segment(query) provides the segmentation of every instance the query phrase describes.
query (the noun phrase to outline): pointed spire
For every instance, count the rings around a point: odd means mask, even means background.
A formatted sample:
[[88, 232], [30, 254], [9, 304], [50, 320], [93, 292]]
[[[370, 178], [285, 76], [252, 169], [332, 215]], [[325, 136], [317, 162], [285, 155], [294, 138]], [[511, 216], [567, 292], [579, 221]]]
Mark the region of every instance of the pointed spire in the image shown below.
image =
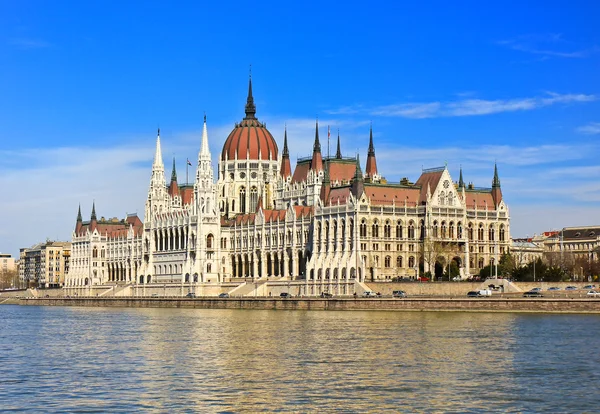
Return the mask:
[[154, 159], [153, 166], [163, 166], [162, 154], [161, 150], [160, 135], [160, 128], [158, 128], [156, 144], [156, 147]]
[[465, 187], [465, 184], [463, 179], [462, 166], [460, 168], [459, 184], [458, 185], [459, 189]]
[[315, 171], [323, 171], [323, 164], [321, 152], [321, 147], [319, 139], [319, 133], [318, 118], [316, 122], [315, 139], [313, 149], [313, 154], [311, 164], [311, 169]]
[[252, 90], [252, 85], [251, 70], [250, 68], [249, 82], [248, 93], [247, 102], [245, 108], [245, 112], [246, 116], [245, 119], [256, 119], [255, 115], [256, 113], [256, 107], [254, 103], [253, 95]]
[[82, 218], [81, 209], [80, 203], [79, 205], [77, 218], [77, 222], [82, 222]]
[[173, 164], [172, 168], [171, 181], [177, 182], [176, 164], [175, 157], [173, 157]]
[[356, 158], [356, 167], [355, 171], [354, 180], [362, 180], [363, 178], [363, 176], [359, 158], [359, 156], [357, 153]]
[[371, 123], [370, 131], [370, 135], [368, 152], [365, 175], [371, 178], [377, 175], [377, 166], [376, 162], [374, 146], [373, 141], [373, 132], [372, 125]]
[[500, 187], [500, 181], [498, 176], [497, 163], [495, 163], [494, 172], [494, 176], [493, 180], [492, 187]]
[[321, 199], [325, 206], [329, 205], [329, 197], [331, 188], [329, 170], [329, 160], [325, 165], [324, 173], [323, 184], [321, 188], [320, 195]]
[[280, 175], [284, 178], [291, 176], [291, 166], [289, 157], [289, 153], [287, 141], [287, 126], [285, 126], [284, 135], [284, 143], [283, 147], [282, 160], [280, 172]]
[[207, 122], [206, 114], [204, 114], [204, 119], [202, 135], [200, 156], [208, 156], [210, 159], [210, 152], [208, 143]]
[[338, 128], [337, 145], [337, 149], [335, 158], [338, 159], [342, 159], [341, 150], [340, 139], [339, 130]]
[[96, 221], [97, 219], [95, 208], [95, 202], [94, 200], [91, 214], [91, 221]]

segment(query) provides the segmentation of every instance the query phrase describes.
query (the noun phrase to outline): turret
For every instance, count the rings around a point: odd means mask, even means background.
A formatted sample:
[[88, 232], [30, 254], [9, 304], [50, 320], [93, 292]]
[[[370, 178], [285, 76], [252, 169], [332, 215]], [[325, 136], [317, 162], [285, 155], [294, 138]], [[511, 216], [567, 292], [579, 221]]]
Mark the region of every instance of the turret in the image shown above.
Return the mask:
[[458, 187], [459, 189], [463, 189], [465, 188], [465, 184], [463, 178], [462, 167], [461, 165], [460, 170], [459, 180]]
[[336, 155], [335, 158], [338, 159], [342, 159], [341, 149], [340, 140], [339, 130], [338, 128], [337, 145]]
[[319, 134], [318, 119], [316, 122], [315, 139], [313, 148], [313, 152], [311, 164], [311, 169], [316, 172], [323, 171], [323, 164], [321, 152], [321, 147], [319, 139]]
[[173, 157], [173, 164], [172, 168], [171, 181], [169, 186], [169, 190], [168, 192], [171, 197], [175, 197], [175, 196], [179, 195], [179, 190], [177, 180], [176, 166], [175, 157]]
[[373, 141], [373, 135], [372, 124], [370, 130], [370, 136], [368, 152], [367, 158], [365, 175], [371, 179], [377, 176], [377, 166], [376, 162], [374, 146]]
[[282, 161], [281, 165], [280, 174], [282, 178], [286, 179], [291, 176], [291, 167], [287, 139], [287, 127], [285, 127], [284, 134], [284, 143], [282, 157]]
[[75, 232], [76, 232], [77, 235], [79, 233], [82, 226], [82, 220], [81, 207], [79, 203], [78, 213], [77, 216]]
[[329, 172], [329, 165], [328, 163], [324, 171], [324, 176], [323, 181], [320, 192], [320, 197], [322, 201], [325, 206], [329, 205], [329, 197], [331, 189], [330, 177]]
[[90, 231], [93, 232], [97, 227], [97, 218], [95, 208], [95, 202], [94, 200], [91, 214], [90, 227]]
[[496, 209], [502, 200], [502, 194], [499, 177], [498, 176], [497, 164], [495, 162], [494, 172], [494, 176], [492, 184], [492, 196], [494, 203]]
[[357, 153], [356, 159], [356, 163], [355, 174], [352, 180], [352, 192], [355, 197], [358, 198], [363, 195], [364, 189], [364, 180], [360, 163], [359, 156]]

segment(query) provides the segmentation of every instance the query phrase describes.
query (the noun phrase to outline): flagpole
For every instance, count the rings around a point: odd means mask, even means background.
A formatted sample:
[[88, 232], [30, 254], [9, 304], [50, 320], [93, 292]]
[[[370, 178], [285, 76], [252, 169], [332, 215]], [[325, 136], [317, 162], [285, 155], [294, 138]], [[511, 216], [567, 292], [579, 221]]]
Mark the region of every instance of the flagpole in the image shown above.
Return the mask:
[[330, 153], [330, 127], [328, 124], [328, 151], [327, 155], [328, 161], [329, 163]]
[[186, 187], [189, 183], [188, 176], [189, 163], [189, 159], [186, 158]]

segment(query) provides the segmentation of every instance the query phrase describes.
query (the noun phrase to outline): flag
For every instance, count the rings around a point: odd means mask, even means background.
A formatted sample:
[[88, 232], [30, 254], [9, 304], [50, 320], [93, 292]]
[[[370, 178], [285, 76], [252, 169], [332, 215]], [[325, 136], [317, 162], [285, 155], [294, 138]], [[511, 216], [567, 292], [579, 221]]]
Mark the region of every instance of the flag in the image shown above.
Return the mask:
[[192, 164], [189, 160], [188, 158], [187, 160], [187, 165], [192, 166]]

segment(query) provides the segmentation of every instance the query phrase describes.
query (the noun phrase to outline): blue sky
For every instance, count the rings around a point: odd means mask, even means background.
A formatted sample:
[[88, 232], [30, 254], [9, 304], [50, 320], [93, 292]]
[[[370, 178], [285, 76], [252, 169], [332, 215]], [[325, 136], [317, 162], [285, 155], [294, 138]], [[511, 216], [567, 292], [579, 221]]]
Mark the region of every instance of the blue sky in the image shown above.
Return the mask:
[[150, 175], [156, 128], [160, 125], [166, 168], [176, 156], [180, 181], [185, 181], [185, 158], [196, 160], [204, 111], [208, 117], [211, 150], [215, 159], [234, 123], [242, 118], [250, 63], [258, 115], [282, 146], [283, 128], [287, 122], [291, 157], [310, 155], [315, 117], [319, 116], [322, 138], [330, 124], [333, 138], [339, 127], [344, 155], [366, 155], [369, 124], [373, 124], [379, 171], [390, 181], [417, 179], [422, 169], [446, 164], [455, 179], [462, 164], [465, 180], [480, 186], [491, 186], [494, 161], [498, 164], [504, 197], [511, 210], [512, 236], [524, 236], [570, 225], [600, 224], [600, 76], [600, 31], [595, 16], [600, 16], [600, 3], [575, 1], [486, 2], [383, 2], [205, 2], [47, 2], [26, 0], [0, 3], [0, 189], [0, 251], [18, 254], [18, 249], [48, 239], [70, 239], [79, 202], [86, 219], [94, 199], [100, 216], [113, 217], [143, 211]]

